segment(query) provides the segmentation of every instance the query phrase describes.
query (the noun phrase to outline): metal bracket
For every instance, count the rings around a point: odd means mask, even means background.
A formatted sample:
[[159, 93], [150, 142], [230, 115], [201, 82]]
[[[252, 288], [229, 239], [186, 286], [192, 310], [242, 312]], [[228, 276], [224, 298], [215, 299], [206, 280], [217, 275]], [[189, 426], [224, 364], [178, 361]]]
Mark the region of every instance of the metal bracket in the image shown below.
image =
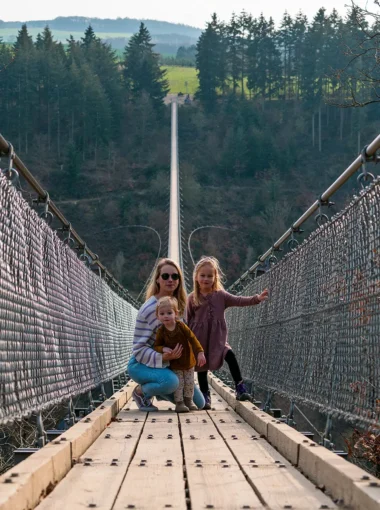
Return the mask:
[[331, 434], [332, 426], [332, 418], [330, 414], [327, 417], [326, 423], [325, 430], [322, 436], [322, 445], [327, 448], [331, 450], [334, 450], [334, 444], [332, 441], [332, 432]]
[[38, 433], [37, 444], [39, 448], [41, 448], [46, 445], [47, 441], [47, 434], [45, 430], [44, 429], [42, 415], [40, 411], [37, 415], [37, 429]]
[[315, 218], [315, 220], [319, 227], [329, 222], [330, 218], [324, 213], [322, 213], [322, 207], [328, 207], [328, 208], [336, 204], [335, 203], [328, 200], [330, 199], [324, 200], [322, 200], [322, 196], [321, 195], [318, 199], [319, 206], [318, 207], [318, 213]]
[[291, 401], [290, 403], [289, 412], [286, 418], [286, 422], [289, 426], [296, 427], [296, 424], [294, 420], [294, 413], [295, 405], [294, 401]]
[[379, 159], [376, 158], [378, 158], [376, 154], [372, 156], [367, 156], [366, 150], [368, 146], [367, 144], [362, 150], [361, 152], [362, 166], [362, 171], [357, 178], [357, 182], [361, 185], [362, 189], [364, 189], [366, 185], [372, 182], [373, 182], [374, 178], [375, 178], [373, 174], [368, 172], [367, 171], [366, 166], [366, 162], [375, 161], [373, 162], [377, 163]]
[[49, 193], [45, 191], [46, 195], [45, 199], [41, 199], [39, 196], [37, 200], [37, 206], [40, 202], [44, 204], [44, 210], [40, 215], [41, 218], [45, 220], [48, 225], [50, 226], [53, 220], [53, 215], [49, 210], [49, 206], [50, 200]]
[[273, 394], [273, 391], [271, 390], [269, 390], [267, 394], [267, 397], [263, 407], [263, 410], [268, 413], [270, 412], [271, 406], [271, 402]]
[[95, 405], [93, 399], [91, 390], [89, 391], [88, 392], [88, 397], [89, 403], [88, 412], [90, 413], [95, 410]]
[[66, 418], [65, 419], [66, 422], [68, 426], [69, 427], [73, 426], [76, 422], [76, 417], [73, 404], [73, 403], [71, 396], [68, 402], [68, 413]]

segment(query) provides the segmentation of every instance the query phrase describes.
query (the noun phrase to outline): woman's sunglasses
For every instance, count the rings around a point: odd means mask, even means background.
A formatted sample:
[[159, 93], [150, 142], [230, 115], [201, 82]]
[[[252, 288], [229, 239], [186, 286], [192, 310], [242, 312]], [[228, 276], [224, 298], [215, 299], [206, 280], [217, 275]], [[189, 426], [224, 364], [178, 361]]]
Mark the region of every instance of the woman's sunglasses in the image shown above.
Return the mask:
[[166, 281], [167, 279], [168, 281], [170, 277], [173, 281], [176, 281], [180, 279], [180, 275], [177, 273], [170, 274], [166, 273], [162, 273], [164, 274], [161, 274], [161, 278]]

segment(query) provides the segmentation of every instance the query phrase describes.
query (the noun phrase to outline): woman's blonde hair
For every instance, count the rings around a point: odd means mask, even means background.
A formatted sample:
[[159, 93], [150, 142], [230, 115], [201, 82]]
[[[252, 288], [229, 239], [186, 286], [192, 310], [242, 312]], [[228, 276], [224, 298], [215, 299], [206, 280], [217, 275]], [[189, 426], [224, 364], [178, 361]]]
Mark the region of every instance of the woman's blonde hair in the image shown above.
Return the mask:
[[198, 273], [204, 265], [208, 264], [213, 268], [215, 275], [212, 291], [224, 290], [223, 282], [225, 276], [220, 268], [219, 261], [215, 257], [203, 256], [197, 263], [194, 268], [193, 275], [193, 292], [192, 296], [194, 305], [199, 306], [202, 301], [199, 285], [197, 281], [197, 277]]
[[184, 281], [182, 272], [178, 264], [171, 259], [167, 258], [164, 258], [159, 260], [152, 276], [146, 292], [146, 300], [153, 296], [158, 294], [160, 290], [160, 287], [157, 281], [161, 273], [162, 266], [169, 265], [173, 266], [176, 270], [180, 277], [178, 286], [173, 293], [173, 297], [177, 298], [178, 304], [179, 315], [183, 315], [185, 309], [186, 303], [186, 293], [183, 282]]

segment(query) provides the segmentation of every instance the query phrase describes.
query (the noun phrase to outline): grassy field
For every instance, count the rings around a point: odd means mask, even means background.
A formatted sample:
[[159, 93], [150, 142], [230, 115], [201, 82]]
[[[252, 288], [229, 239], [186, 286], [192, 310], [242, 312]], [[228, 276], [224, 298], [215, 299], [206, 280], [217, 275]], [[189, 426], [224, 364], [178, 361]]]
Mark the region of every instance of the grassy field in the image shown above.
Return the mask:
[[[83, 31], [74, 32], [62, 31], [53, 29], [53, 36], [54, 40], [65, 43], [71, 34], [75, 40], [80, 40], [84, 35]], [[0, 37], [2, 37], [4, 42], [14, 42], [17, 36], [18, 30], [14, 28], [6, 28], [4, 29], [0, 29]], [[111, 38], [127, 38], [131, 37], [132, 33], [96, 32], [96, 36], [102, 39]], [[43, 32], [43, 28], [28, 27], [28, 33], [32, 36], [34, 41], [35, 41], [37, 34]], [[8, 40], [9, 36], [13, 39]]]
[[198, 87], [198, 78], [196, 73], [196, 69], [191, 67], [167, 66], [162, 67], [167, 70], [167, 78], [169, 82], [171, 94], [176, 94], [179, 92], [193, 94], [195, 93]]

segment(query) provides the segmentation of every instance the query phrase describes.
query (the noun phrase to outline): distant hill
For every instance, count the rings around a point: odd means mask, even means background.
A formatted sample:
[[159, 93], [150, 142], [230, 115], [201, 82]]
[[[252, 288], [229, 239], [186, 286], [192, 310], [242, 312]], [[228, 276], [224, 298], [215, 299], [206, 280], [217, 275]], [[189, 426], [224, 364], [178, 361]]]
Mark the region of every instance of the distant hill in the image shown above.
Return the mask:
[[109, 43], [116, 49], [122, 49], [127, 43], [130, 36], [138, 31], [140, 23], [144, 22], [151, 34], [153, 41], [156, 45], [156, 51], [163, 54], [174, 55], [180, 46], [189, 46], [196, 43], [201, 33], [201, 29], [181, 24], [177, 24], [163, 21], [125, 18], [107, 19], [76, 17], [58, 17], [52, 20], [18, 21], [7, 22], [0, 20], [0, 35], [4, 42], [14, 42], [23, 23], [26, 23], [30, 34], [34, 38], [48, 25], [56, 40], [65, 43], [71, 34], [76, 40], [83, 36], [85, 29], [91, 24], [97, 36]]

